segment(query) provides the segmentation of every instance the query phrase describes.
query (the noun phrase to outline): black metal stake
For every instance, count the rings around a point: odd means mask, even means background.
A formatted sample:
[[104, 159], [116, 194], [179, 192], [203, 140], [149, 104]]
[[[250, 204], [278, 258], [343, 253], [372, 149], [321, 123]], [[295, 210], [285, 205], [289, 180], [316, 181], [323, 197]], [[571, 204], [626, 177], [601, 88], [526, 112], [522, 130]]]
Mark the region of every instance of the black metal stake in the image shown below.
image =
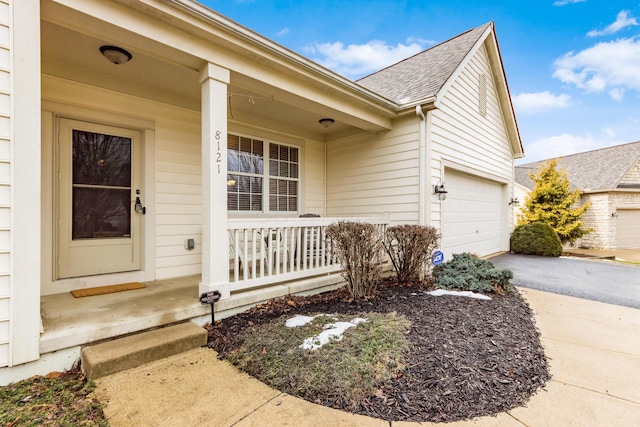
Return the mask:
[[221, 297], [221, 293], [219, 291], [215, 290], [213, 291], [206, 292], [200, 295], [199, 300], [202, 304], [208, 304], [211, 306], [211, 310], [212, 326], [214, 325], [215, 321], [214, 307], [214, 303], [219, 301]]

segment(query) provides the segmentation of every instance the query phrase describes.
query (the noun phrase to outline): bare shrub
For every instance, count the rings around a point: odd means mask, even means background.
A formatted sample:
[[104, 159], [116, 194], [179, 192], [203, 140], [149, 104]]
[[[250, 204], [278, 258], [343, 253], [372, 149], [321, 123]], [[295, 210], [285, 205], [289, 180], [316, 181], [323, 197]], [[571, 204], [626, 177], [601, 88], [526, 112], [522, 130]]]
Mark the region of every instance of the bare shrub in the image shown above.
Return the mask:
[[421, 273], [428, 274], [431, 266], [429, 259], [434, 251], [438, 246], [440, 235], [434, 227], [426, 226], [405, 224], [397, 226], [388, 227], [385, 234], [383, 242], [383, 246], [389, 257], [396, 272], [398, 280], [402, 283], [420, 278]]
[[372, 296], [380, 279], [381, 269], [383, 259], [382, 236], [374, 224], [346, 221], [340, 221], [326, 227], [326, 236], [330, 243], [331, 253], [342, 268], [342, 274], [347, 282], [347, 287], [353, 299]]

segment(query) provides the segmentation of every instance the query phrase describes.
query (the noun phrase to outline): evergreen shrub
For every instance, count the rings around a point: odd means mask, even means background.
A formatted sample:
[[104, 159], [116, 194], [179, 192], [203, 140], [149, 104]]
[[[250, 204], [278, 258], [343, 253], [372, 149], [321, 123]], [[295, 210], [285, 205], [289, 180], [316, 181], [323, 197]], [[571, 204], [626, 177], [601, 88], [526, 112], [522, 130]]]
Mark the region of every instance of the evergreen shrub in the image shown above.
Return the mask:
[[490, 261], [480, 259], [468, 253], [463, 253], [459, 254], [454, 254], [452, 260], [446, 262], [434, 268], [433, 273], [435, 287], [442, 289], [450, 290], [471, 291], [485, 293], [495, 292], [500, 294], [512, 292], [513, 288], [509, 282], [513, 277], [513, 273], [507, 269], [502, 270], [497, 268]]
[[533, 223], [517, 226], [511, 236], [510, 243], [511, 251], [520, 254], [558, 257], [562, 254], [563, 250], [560, 238], [556, 232], [550, 225], [540, 222]]

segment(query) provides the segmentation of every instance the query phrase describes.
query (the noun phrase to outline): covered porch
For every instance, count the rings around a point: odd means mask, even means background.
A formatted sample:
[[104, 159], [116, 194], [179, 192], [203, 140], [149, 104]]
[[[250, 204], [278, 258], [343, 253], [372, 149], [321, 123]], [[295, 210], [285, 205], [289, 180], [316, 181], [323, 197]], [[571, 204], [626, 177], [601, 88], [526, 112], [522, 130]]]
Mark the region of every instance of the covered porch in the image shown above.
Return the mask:
[[[202, 324], [210, 321], [210, 307], [199, 304], [198, 295], [209, 290], [220, 290], [224, 298], [216, 304], [216, 317], [228, 316], [266, 300], [290, 294], [321, 292], [341, 285], [342, 280], [324, 236], [327, 224], [346, 219], [373, 222], [383, 230], [389, 222], [388, 206], [351, 206], [338, 198], [330, 203], [328, 143], [348, 147], [349, 138], [367, 139], [390, 129], [396, 113], [387, 101], [281, 47], [211, 11], [192, 2], [43, 0], [40, 4], [41, 64], [40, 74], [41, 132], [39, 212], [41, 232], [32, 246], [39, 249], [40, 293], [29, 297], [34, 309], [30, 324], [42, 326], [32, 340], [40, 356], [68, 348], [75, 354], [86, 344], [189, 320]], [[124, 184], [77, 182], [74, 172], [78, 134], [123, 138], [130, 142], [131, 153], [125, 162], [132, 178]], [[133, 242], [127, 246], [113, 246], [111, 254], [132, 254], [123, 267], [105, 266], [113, 256], [96, 251], [89, 253], [89, 243], [98, 233], [75, 236], [76, 211], [96, 205], [104, 196], [76, 204], [76, 192], [124, 191], [117, 209], [128, 215], [124, 231], [101, 230], [96, 242]], [[251, 171], [229, 169], [227, 139], [231, 134], [264, 144], [262, 177]], [[229, 176], [259, 178], [263, 205], [248, 211], [229, 209]], [[296, 149], [296, 173], [284, 176], [270, 171], [269, 149], [275, 146]], [[75, 299], [68, 291], [127, 282], [142, 282], [147, 288]], [[271, 180], [296, 182], [284, 196], [295, 202], [285, 209], [269, 204]], [[100, 49], [106, 46], [122, 48], [131, 55], [127, 64], [110, 63]], [[95, 170], [109, 165], [109, 156], [90, 158]], [[349, 163], [351, 154], [338, 153], [333, 158]], [[332, 125], [328, 128], [318, 122], [330, 116]]]
[[[41, 270], [43, 296], [71, 290], [130, 281], [147, 282], [201, 274], [200, 292], [221, 287], [226, 297], [230, 292], [269, 285], [275, 275], [280, 281], [307, 277], [310, 269], [321, 275], [335, 271], [321, 237], [328, 215], [345, 217], [380, 216], [389, 206], [368, 208], [329, 205], [327, 144], [357, 136], [365, 137], [390, 129], [394, 113], [384, 100], [300, 57], [293, 60], [290, 52], [194, 2], [124, 1], [117, 5], [98, 1], [48, 0], [41, 4], [42, 61], [41, 86], [42, 109]], [[131, 155], [121, 162], [131, 169], [131, 180], [97, 185], [91, 170], [77, 180], [75, 154], [104, 171], [116, 159], [84, 153], [78, 135], [131, 140]], [[103, 210], [101, 201], [116, 191], [132, 193], [116, 203], [122, 218], [117, 221], [94, 215], [95, 204]], [[126, 63], [112, 65], [101, 52], [106, 47], [125, 50], [130, 56]], [[260, 149], [228, 148], [230, 137], [260, 145]], [[272, 158], [272, 150], [291, 150], [291, 159]], [[118, 265], [108, 265], [103, 261], [126, 254]], [[231, 158], [251, 161], [250, 169], [232, 162]], [[98, 195], [83, 202], [79, 196], [91, 192]], [[323, 218], [298, 218], [308, 213], [319, 214]], [[276, 199], [287, 199], [288, 206], [276, 205]], [[330, 128], [318, 123], [330, 117]], [[232, 195], [240, 202], [232, 205]]]
[[[261, 221], [261, 227], [256, 227], [256, 220], [228, 221], [229, 250], [232, 255], [229, 261], [230, 297], [214, 304], [216, 319], [227, 317], [274, 298], [290, 295], [304, 295], [332, 290], [344, 285], [339, 266], [333, 262], [325, 237], [325, 226], [347, 218], [302, 218]], [[188, 321], [203, 325], [211, 320], [211, 306], [200, 304], [197, 291], [202, 280], [201, 274], [184, 277], [144, 282], [145, 288], [116, 293], [76, 298], [70, 293], [59, 293], [41, 297], [41, 313], [44, 332], [40, 338], [40, 354], [72, 348], [146, 330]], [[388, 214], [378, 218], [348, 218], [353, 221], [363, 221], [376, 224], [381, 232], [387, 227], [389, 219]]]

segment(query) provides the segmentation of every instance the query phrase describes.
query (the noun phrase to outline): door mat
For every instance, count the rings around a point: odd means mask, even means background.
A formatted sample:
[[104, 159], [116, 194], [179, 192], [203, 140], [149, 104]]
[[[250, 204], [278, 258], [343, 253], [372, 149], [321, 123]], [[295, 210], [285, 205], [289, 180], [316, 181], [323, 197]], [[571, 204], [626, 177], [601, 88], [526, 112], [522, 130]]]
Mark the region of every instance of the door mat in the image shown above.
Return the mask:
[[138, 282], [129, 282], [131, 283], [126, 283], [114, 285], [89, 288], [75, 290], [71, 291], [72, 295], [76, 298], [98, 295], [106, 294], [125, 291], [137, 289], [141, 289], [147, 287], [143, 284]]

